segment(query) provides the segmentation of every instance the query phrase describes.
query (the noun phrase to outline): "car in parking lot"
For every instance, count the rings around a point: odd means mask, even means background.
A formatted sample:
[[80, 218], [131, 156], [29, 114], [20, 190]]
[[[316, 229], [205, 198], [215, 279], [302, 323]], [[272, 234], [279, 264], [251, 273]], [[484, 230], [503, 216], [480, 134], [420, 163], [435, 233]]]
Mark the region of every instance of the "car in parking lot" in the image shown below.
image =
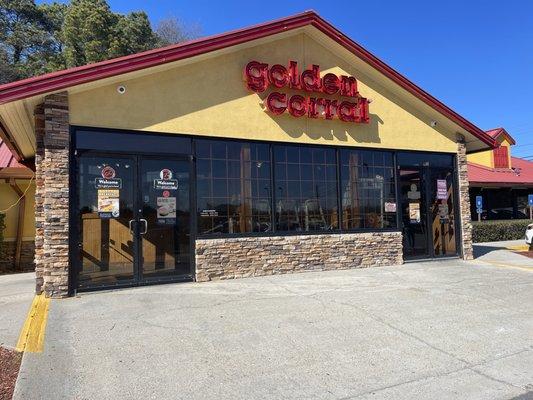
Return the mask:
[[525, 235], [526, 243], [527, 244], [530, 246], [530, 249], [533, 249], [533, 223], [527, 226]]

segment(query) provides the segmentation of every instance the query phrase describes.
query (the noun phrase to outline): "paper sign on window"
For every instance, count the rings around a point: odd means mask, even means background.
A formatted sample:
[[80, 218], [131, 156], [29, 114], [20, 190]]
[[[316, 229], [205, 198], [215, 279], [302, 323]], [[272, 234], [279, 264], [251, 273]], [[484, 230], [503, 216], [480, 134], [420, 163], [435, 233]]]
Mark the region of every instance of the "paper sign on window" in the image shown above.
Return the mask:
[[437, 199], [440, 200], [446, 200], [447, 198], [447, 185], [446, 180], [439, 180], [441, 179], [437, 180]]
[[120, 213], [119, 190], [111, 189], [98, 189], [98, 213], [100, 218], [119, 218]]
[[392, 202], [385, 202], [384, 204], [384, 208], [385, 212], [392, 212], [390, 213], [396, 212], [397, 206], [396, 208], [396, 203]]
[[421, 220], [420, 215], [420, 204], [418, 203], [409, 203], [409, 214], [410, 222], [413, 223], [420, 223]]
[[157, 197], [157, 217], [158, 223], [163, 224], [171, 224], [175, 223], [176, 215], [176, 197]]

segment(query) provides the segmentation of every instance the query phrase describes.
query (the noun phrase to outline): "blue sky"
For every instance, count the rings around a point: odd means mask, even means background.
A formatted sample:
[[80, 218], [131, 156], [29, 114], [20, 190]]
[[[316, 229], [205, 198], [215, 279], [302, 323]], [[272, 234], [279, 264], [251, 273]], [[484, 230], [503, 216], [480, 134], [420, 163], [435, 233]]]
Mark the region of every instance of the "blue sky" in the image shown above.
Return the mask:
[[314, 10], [344, 33], [453, 109], [483, 129], [504, 126], [517, 141], [512, 155], [533, 157], [533, 0], [485, 0], [451, 0], [437, 2], [425, 0], [407, 1], [285, 1], [271, 2], [229, 1], [218, 2], [205, 0], [187, 1], [165, 0], [108, 0], [113, 11], [124, 13], [136, 10], [145, 10], [153, 23], [165, 17], [175, 16], [190, 24], [200, 24], [203, 35], [214, 34], [286, 16], [310, 9]]

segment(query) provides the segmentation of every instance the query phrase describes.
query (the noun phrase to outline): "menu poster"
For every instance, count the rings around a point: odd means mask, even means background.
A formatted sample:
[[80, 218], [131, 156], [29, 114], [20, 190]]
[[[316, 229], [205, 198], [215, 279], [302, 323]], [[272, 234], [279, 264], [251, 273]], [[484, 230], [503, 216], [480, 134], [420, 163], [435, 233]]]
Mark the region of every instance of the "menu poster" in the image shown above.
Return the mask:
[[174, 224], [176, 221], [176, 197], [157, 197], [157, 224]]
[[100, 189], [97, 191], [98, 195], [98, 214], [100, 218], [105, 219], [114, 218], [118, 218], [120, 214], [120, 191], [116, 189]]
[[420, 223], [421, 219], [420, 214], [420, 203], [409, 203], [409, 214], [410, 222], [413, 223]]

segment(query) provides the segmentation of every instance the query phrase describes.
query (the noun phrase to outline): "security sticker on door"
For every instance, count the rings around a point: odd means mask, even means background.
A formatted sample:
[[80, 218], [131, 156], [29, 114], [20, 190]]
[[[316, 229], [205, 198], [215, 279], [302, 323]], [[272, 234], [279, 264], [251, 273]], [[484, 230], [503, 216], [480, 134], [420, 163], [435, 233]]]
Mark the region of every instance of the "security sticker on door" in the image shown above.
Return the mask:
[[98, 189], [98, 213], [99, 217], [104, 219], [113, 218], [118, 218], [120, 214], [119, 190], [111, 189]]
[[176, 197], [157, 197], [157, 220], [158, 224], [174, 224], [176, 219]]

